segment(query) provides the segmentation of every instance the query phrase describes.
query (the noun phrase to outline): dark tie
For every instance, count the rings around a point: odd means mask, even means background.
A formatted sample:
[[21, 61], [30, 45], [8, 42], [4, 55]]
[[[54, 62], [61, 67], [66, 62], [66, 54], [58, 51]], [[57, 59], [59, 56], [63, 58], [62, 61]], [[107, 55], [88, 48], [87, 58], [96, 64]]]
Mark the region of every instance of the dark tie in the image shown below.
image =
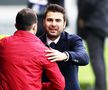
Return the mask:
[[50, 45], [51, 48], [55, 49], [56, 44], [53, 42], [51, 42]]

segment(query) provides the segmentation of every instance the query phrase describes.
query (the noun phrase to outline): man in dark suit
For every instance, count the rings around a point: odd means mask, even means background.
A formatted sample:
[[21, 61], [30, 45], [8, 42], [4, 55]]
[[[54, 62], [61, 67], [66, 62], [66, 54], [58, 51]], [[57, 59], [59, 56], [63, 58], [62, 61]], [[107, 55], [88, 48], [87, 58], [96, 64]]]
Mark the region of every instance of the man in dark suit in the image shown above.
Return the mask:
[[[61, 71], [65, 78], [66, 84], [65, 90], [80, 90], [80, 88], [78, 80], [78, 66], [81, 65], [83, 66], [88, 64], [89, 62], [89, 58], [87, 53], [83, 45], [82, 40], [79, 36], [75, 35], [71, 35], [64, 31], [64, 29], [66, 25], [66, 19], [65, 12], [64, 8], [56, 4], [50, 4], [46, 9], [44, 16], [44, 21], [43, 21], [45, 29], [45, 33], [41, 36], [40, 37], [40, 38], [44, 44], [45, 43], [47, 46], [51, 47], [53, 47], [49, 50], [44, 51], [47, 52], [46, 56], [48, 56], [50, 61], [53, 62], [57, 61], [58, 64]], [[51, 44], [52, 42], [56, 44]], [[56, 49], [51, 49], [54, 48]]]
[[90, 56], [90, 58], [95, 77], [95, 90], [107, 90], [106, 87], [106, 71], [104, 57], [104, 49], [105, 39], [107, 35], [108, 37], [108, 0], [78, 0], [78, 35], [79, 35], [86, 41], [87, 41], [88, 48]]

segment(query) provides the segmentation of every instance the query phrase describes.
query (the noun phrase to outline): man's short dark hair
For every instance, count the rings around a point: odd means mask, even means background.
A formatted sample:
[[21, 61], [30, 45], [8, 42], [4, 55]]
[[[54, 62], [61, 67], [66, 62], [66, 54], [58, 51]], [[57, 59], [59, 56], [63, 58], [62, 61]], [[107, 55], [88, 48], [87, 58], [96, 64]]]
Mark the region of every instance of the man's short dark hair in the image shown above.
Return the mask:
[[25, 8], [27, 9], [21, 9], [23, 10], [19, 11], [16, 17], [16, 28], [19, 30], [30, 30], [31, 25], [35, 23], [37, 23], [37, 19], [36, 12], [35, 12], [31, 9], [29, 8]]
[[46, 17], [47, 13], [51, 11], [52, 12], [59, 12], [63, 14], [63, 18], [65, 22], [66, 21], [66, 17], [65, 13], [66, 15], [64, 7], [61, 6], [57, 4], [49, 4], [46, 9], [44, 15], [44, 20]]

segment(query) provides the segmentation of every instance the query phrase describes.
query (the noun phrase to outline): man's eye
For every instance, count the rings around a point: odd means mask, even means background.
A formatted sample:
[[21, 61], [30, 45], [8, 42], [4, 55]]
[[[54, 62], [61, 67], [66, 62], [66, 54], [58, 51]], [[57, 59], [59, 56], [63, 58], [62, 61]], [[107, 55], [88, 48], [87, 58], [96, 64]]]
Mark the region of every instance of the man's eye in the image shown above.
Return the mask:
[[47, 19], [47, 21], [52, 21], [52, 19]]
[[56, 19], [56, 22], [60, 22], [62, 20], [60, 19]]

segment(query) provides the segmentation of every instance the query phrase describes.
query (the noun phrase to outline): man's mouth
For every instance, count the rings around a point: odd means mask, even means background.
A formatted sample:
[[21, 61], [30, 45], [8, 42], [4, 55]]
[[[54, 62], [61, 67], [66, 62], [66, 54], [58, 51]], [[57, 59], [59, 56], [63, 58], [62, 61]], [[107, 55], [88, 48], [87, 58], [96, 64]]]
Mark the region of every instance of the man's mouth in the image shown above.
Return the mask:
[[50, 29], [51, 32], [53, 32], [57, 31], [57, 29]]

